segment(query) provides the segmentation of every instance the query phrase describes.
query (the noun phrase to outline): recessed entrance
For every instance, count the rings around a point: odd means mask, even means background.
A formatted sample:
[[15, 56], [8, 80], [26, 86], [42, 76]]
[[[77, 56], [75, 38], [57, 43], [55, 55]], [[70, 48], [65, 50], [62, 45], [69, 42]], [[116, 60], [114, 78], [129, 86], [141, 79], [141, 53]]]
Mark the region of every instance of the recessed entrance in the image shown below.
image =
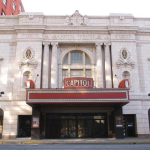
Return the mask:
[[101, 114], [47, 114], [46, 121], [46, 138], [103, 138], [107, 137], [107, 115], [108, 114], [105, 113]]
[[18, 123], [19, 127], [18, 130], [18, 137], [31, 137], [31, 116], [29, 115], [21, 115], [19, 116], [18, 117]]

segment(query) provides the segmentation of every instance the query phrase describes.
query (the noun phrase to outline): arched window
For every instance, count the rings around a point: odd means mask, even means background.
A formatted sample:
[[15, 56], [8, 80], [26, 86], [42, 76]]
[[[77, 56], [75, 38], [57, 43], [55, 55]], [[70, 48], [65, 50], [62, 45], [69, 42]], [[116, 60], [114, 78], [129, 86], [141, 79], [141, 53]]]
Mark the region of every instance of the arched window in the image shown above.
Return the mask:
[[78, 63], [82, 64], [83, 62], [83, 53], [82, 52], [74, 51], [76, 52], [72, 52], [71, 55], [71, 64]]
[[68, 64], [68, 54], [67, 54], [64, 59], [63, 62], [63, 64]]
[[85, 54], [85, 64], [91, 64], [89, 57], [88, 58], [87, 54]]
[[[85, 53], [81, 51], [74, 51], [70, 52], [70, 54], [71, 58], [70, 56], [70, 62], [69, 63], [72, 64], [83, 64], [83, 63], [87, 64], [91, 64], [90, 57]], [[67, 53], [64, 58], [63, 60], [63, 64], [68, 64], [69, 56], [69, 53]], [[84, 58], [85, 56], [85, 60]]]
[[[62, 66], [62, 84], [63, 86], [64, 78], [75, 77], [82, 77], [91, 78], [92, 76], [92, 66], [90, 57], [85, 52], [78, 50], [74, 50], [69, 52], [64, 56], [64, 59], [62, 61], [63, 65]], [[70, 65], [65, 65], [68, 64]]]
[[26, 87], [26, 81], [32, 78], [31, 72], [30, 71], [26, 71], [25, 73], [24, 71], [23, 78], [23, 87]]
[[131, 74], [127, 71], [124, 71], [122, 75], [123, 80], [124, 79], [128, 79], [129, 81], [129, 86], [131, 86], [130, 75]]

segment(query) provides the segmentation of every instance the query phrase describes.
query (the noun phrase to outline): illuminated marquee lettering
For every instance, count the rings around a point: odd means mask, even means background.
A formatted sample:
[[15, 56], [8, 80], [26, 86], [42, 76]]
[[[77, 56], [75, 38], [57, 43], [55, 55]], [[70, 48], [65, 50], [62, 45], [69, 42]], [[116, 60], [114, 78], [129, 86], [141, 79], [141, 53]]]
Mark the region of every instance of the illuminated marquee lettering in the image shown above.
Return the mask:
[[93, 88], [93, 79], [91, 78], [82, 78], [76, 77], [78, 78], [65, 78], [64, 81], [64, 88]]

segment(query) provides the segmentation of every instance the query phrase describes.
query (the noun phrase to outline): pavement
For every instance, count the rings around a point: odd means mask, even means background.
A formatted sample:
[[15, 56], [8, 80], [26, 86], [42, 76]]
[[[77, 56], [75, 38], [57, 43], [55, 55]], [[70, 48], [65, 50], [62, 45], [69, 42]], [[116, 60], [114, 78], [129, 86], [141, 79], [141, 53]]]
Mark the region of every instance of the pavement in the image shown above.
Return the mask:
[[150, 144], [150, 138], [127, 138], [123, 139], [107, 138], [93, 138], [89, 139], [91, 138], [85, 139], [86, 138], [80, 139], [45, 139], [35, 140], [31, 140], [31, 138], [19, 138], [15, 139], [0, 139], [0, 144]]

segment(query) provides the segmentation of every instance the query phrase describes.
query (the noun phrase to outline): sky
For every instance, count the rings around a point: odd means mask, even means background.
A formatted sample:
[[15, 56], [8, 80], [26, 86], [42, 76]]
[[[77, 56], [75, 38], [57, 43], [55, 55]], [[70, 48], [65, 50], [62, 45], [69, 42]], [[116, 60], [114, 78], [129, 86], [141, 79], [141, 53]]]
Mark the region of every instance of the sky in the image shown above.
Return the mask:
[[130, 13], [135, 17], [150, 18], [150, 0], [22, 0], [22, 2], [24, 6], [26, 12], [43, 12], [45, 16], [46, 15], [61, 15], [65, 16], [67, 15], [71, 15], [77, 10], [79, 11], [81, 15], [94, 16], [107, 16], [111, 13]]

